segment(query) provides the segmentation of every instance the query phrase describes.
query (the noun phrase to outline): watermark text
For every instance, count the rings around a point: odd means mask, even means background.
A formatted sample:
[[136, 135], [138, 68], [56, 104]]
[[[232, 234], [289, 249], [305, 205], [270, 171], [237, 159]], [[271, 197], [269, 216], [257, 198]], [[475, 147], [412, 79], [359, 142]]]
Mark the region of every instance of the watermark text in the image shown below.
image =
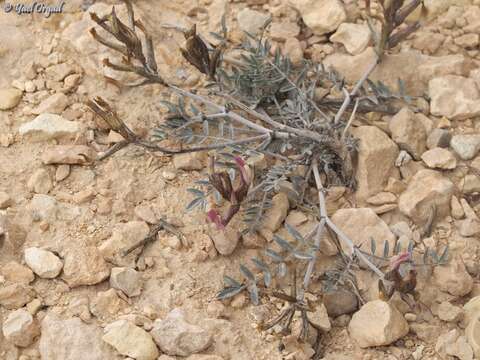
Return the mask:
[[34, 2], [30, 4], [5, 2], [3, 5], [3, 10], [7, 13], [13, 12], [19, 15], [26, 14], [31, 14], [35, 13], [42, 14], [47, 18], [53, 14], [57, 14], [62, 13], [65, 5], [65, 0], [55, 5], [47, 5], [43, 3], [39, 2]]

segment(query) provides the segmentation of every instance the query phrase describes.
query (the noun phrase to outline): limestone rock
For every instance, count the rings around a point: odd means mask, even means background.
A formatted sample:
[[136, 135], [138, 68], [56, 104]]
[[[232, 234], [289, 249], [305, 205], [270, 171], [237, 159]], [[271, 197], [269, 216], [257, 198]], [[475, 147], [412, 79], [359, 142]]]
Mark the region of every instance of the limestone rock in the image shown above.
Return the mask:
[[151, 333], [156, 343], [164, 353], [174, 356], [186, 356], [203, 351], [211, 345], [213, 339], [207, 331], [196, 325], [189, 324], [184, 318], [183, 312], [177, 308], [170, 312], [164, 320], [155, 320]]
[[470, 320], [466, 329], [465, 332], [467, 339], [468, 342], [472, 348], [476, 358], [480, 358], [480, 313], [476, 313]]
[[144, 221], [150, 224], [155, 224], [159, 221], [157, 217], [150, 206], [146, 204], [140, 204], [135, 207], [134, 212], [134, 213], [139, 219]]
[[39, 327], [36, 321], [29, 312], [23, 309], [19, 309], [10, 313], [4, 322], [2, 328], [3, 334], [7, 340], [20, 347], [27, 347], [32, 344], [34, 340], [40, 333]]
[[449, 208], [454, 189], [454, 184], [440, 173], [433, 170], [421, 170], [412, 177], [406, 191], [400, 195], [398, 205], [401, 212], [412, 219], [416, 224], [423, 224], [429, 216], [432, 206], [435, 205], [437, 214], [439, 217], [449, 214]]
[[33, 120], [20, 126], [19, 133], [24, 137], [34, 141], [39, 141], [64, 138], [73, 138], [78, 134], [80, 127], [78, 123], [73, 121], [69, 121], [58, 115], [49, 113], [44, 113], [39, 115]]
[[322, 1], [308, 0], [291, 0], [290, 2], [300, 13], [306, 25], [313, 31], [315, 35], [320, 35], [335, 31], [347, 18], [344, 6], [339, 0], [326, 0]]
[[[353, 241], [354, 245], [358, 246], [368, 252], [370, 245], [372, 237], [380, 247], [387, 240], [392, 250], [395, 245], [395, 237], [385, 222], [370, 208], [349, 208], [347, 209], [340, 209], [331, 218], [332, 222], [341, 230]], [[352, 250], [341, 241], [342, 248], [348, 255]]]
[[10, 261], [0, 268], [0, 274], [6, 279], [4, 280], [14, 283], [19, 283], [28, 284], [32, 282], [35, 277], [33, 273], [29, 268], [14, 261]]
[[358, 300], [355, 294], [349, 291], [340, 289], [330, 292], [326, 292], [323, 297], [323, 302], [326, 308], [327, 312], [330, 317], [334, 318], [341, 315], [348, 314], [352, 313], [358, 309]]
[[451, 213], [453, 218], [458, 220], [459, 219], [463, 218], [465, 215], [465, 213], [462, 206], [460, 202], [456, 196], [452, 196], [451, 203]]
[[119, 320], [108, 325], [105, 329], [105, 334], [101, 339], [116, 349], [120, 354], [131, 357], [138, 360], [155, 360], [159, 355], [158, 350], [153, 340], [151, 335], [144, 330], [126, 320]]
[[40, 168], [35, 171], [32, 175], [28, 181], [27, 186], [29, 190], [38, 194], [47, 194], [53, 187], [53, 183], [50, 175], [46, 169]]
[[69, 103], [68, 97], [62, 93], [57, 93], [52, 95], [44, 100], [36, 107], [32, 109], [32, 113], [37, 115], [46, 113], [60, 114], [67, 107]]
[[472, 290], [473, 284], [473, 280], [466, 270], [462, 261], [457, 259], [452, 259], [448, 264], [434, 267], [433, 278], [440, 290], [448, 293], [456, 297], [460, 297], [468, 294]]
[[429, 150], [423, 153], [421, 157], [422, 159], [429, 168], [434, 168], [450, 170], [455, 169], [456, 165], [457, 165], [457, 161], [454, 155], [449, 151], [445, 149], [437, 147]]
[[63, 255], [64, 259], [64, 263], [63, 272], [61, 278], [71, 287], [75, 287], [85, 285], [93, 285], [101, 282], [110, 276], [110, 270], [108, 265], [105, 261], [95, 246], [79, 246], [77, 247], [68, 247]]
[[117, 358], [113, 350], [108, 347], [108, 345], [103, 343], [101, 339], [102, 333], [99, 327], [93, 324], [86, 324], [77, 317], [64, 320], [52, 313], [48, 313], [41, 323], [41, 335], [39, 348], [41, 359], [56, 360], [85, 360], [86, 356], [91, 360], [113, 360]]
[[463, 193], [468, 194], [479, 192], [480, 192], [480, 178], [476, 175], [472, 174], [468, 174], [470, 175], [467, 175], [461, 180], [459, 184], [459, 188]]
[[424, 0], [424, 5], [427, 12], [429, 18], [432, 18], [444, 12], [455, 5], [461, 6], [464, 5], [468, 5], [472, 2], [469, 0]]
[[0, 289], [0, 305], [8, 309], [17, 309], [22, 307], [26, 304], [33, 300], [34, 296], [34, 292], [32, 288], [24, 284], [15, 283], [10, 285], [4, 286]]
[[254, 36], [257, 35], [263, 26], [270, 17], [268, 14], [263, 13], [250, 9], [248, 7], [238, 12], [237, 17], [238, 24], [240, 29]]
[[371, 37], [371, 32], [367, 25], [356, 24], [350, 23], [342, 23], [334, 34], [330, 37], [330, 41], [343, 44], [348, 52], [353, 55], [356, 55], [364, 51], [369, 44]]
[[115, 267], [117, 268], [112, 268], [110, 276], [110, 285], [112, 288], [120, 290], [124, 293], [129, 297], [132, 297], [140, 295], [143, 285], [142, 277], [140, 273], [135, 270], [131, 268], [119, 267]]
[[439, 33], [435, 33], [428, 31], [418, 31], [414, 33], [413, 45], [414, 48], [420, 50], [429, 54], [434, 54], [440, 47], [444, 43], [445, 39], [444, 35]]
[[478, 87], [473, 79], [452, 75], [433, 78], [429, 83], [429, 95], [431, 99], [431, 113], [436, 116], [445, 116], [450, 119], [460, 120], [477, 116], [480, 114], [480, 93]]
[[0, 192], [0, 209], [5, 209], [11, 206], [12, 204], [12, 200], [8, 194], [8, 193], [1, 191]]
[[42, 160], [44, 164], [59, 164], [82, 165], [87, 163], [91, 163], [95, 159], [96, 155], [95, 151], [89, 147], [84, 145], [57, 145], [52, 148], [46, 151], [42, 156]]
[[454, 42], [459, 46], [466, 49], [472, 49], [478, 46], [479, 42], [479, 36], [478, 34], [468, 33], [470, 34], [465, 34], [456, 38], [455, 38]]
[[356, 175], [357, 183], [357, 191], [356, 195], [359, 200], [363, 200], [383, 190], [389, 177], [394, 169], [394, 162], [398, 155], [399, 151], [397, 145], [383, 132], [375, 126], [360, 126], [351, 132], [359, 141], [358, 163]]
[[329, 315], [325, 306], [322, 302], [321, 304], [317, 305], [316, 310], [310, 313], [309, 314], [309, 320], [314, 324], [316, 328], [320, 328], [322, 331], [327, 332], [331, 330], [331, 325], [329, 317]]
[[289, 22], [273, 22], [270, 26], [270, 39], [281, 42], [285, 42], [288, 38], [292, 38], [297, 36], [300, 32], [300, 28], [296, 23], [288, 21]]
[[22, 97], [22, 91], [19, 90], [14, 88], [8, 88], [6, 89], [0, 89], [0, 110], [8, 110], [13, 108], [17, 106], [20, 101]]
[[302, 46], [300, 42], [297, 38], [293, 37], [287, 39], [284, 45], [284, 55], [288, 57], [291, 61], [293, 65], [300, 65], [303, 60], [303, 50]]
[[126, 301], [120, 298], [117, 294], [115, 289], [109, 289], [109, 290], [97, 293], [96, 297], [93, 300], [90, 305], [90, 310], [92, 314], [102, 320], [110, 319], [118, 315], [119, 312], [125, 309], [128, 305]]
[[480, 222], [478, 219], [474, 218], [468, 218], [458, 222], [459, 231], [460, 235], [466, 237], [470, 237], [475, 236], [480, 234]]
[[288, 196], [284, 193], [277, 193], [272, 199], [272, 205], [265, 213], [260, 232], [263, 236], [266, 230], [272, 232], [272, 233], [279, 229], [282, 224], [287, 216], [289, 208], [289, 203]]
[[460, 307], [453, 305], [449, 302], [447, 301], [443, 301], [438, 307], [437, 312], [438, 310], [438, 315], [441, 320], [448, 322], [456, 322], [460, 321], [463, 315], [463, 311]]
[[175, 168], [183, 170], [199, 170], [204, 169], [206, 156], [204, 152], [192, 152], [194, 153], [177, 154], [173, 156], [173, 163]]
[[363, 348], [388, 345], [406, 335], [409, 331], [409, 326], [401, 313], [394, 307], [388, 303], [380, 300], [375, 300], [367, 303], [356, 313], [353, 316], [349, 324], [348, 328], [350, 336]]
[[465, 324], [469, 324], [472, 319], [478, 314], [480, 314], [480, 296], [475, 296], [470, 299], [463, 307], [464, 313], [464, 320]]
[[431, 131], [427, 138], [427, 147], [428, 149], [432, 149], [437, 147], [444, 148], [448, 148], [452, 137], [450, 132], [448, 130], [444, 129], [435, 129]]
[[421, 155], [426, 149], [426, 132], [424, 126], [420, 123], [411, 110], [407, 108], [404, 108], [394, 116], [393, 116], [389, 123], [389, 128], [392, 134], [392, 138], [402, 150], [408, 151], [416, 160], [419, 160]]
[[138, 250], [134, 250], [131, 254], [123, 257], [123, 252], [143, 240], [149, 234], [149, 227], [144, 221], [131, 221], [130, 222], [117, 224], [112, 232], [112, 236], [99, 246], [99, 249], [105, 259], [119, 266], [131, 266], [133, 265], [138, 254]]
[[467, 342], [466, 336], [461, 336], [458, 329], [454, 329], [446, 333], [439, 336], [435, 348], [436, 352], [443, 357], [448, 356], [452, 356], [459, 359], [464, 360], [473, 360], [473, 351], [471, 347]]
[[237, 228], [233, 226], [228, 226], [224, 229], [217, 229], [213, 224], [210, 228], [210, 236], [215, 246], [215, 249], [222, 255], [230, 255], [235, 249], [241, 237], [241, 235]]
[[63, 263], [56, 255], [49, 251], [34, 247], [25, 249], [24, 254], [25, 262], [39, 277], [43, 278], [50, 279], [54, 278], [59, 275], [63, 267]]
[[[417, 51], [412, 50], [393, 54], [385, 54], [381, 63], [371, 74], [370, 79], [376, 81], [381, 81], [387, 85], [390, 89], [396, 89], [398, 85], [398, 78], [404, 80], [406, 92], [412, 96], [421, 96], [428, 91], [429, 81], [434, 77], [439, 77], [447, 75], [451, 75], [468, 76], [471, 66], [467, 58], [460, 54], [444, 56], [432, 56], [424, 55]], [[324, 61], [324, 66], [334, 68], [345, 77], [348, 82], [353, 83], [359, 80], [371, 64], [376, 54], [372, 47], [368, 47], [365, 51], [357, 55], [344, 54], [337, 52], [326, 57]]]
[[450, 145], [453, 149], [460, 157], [461, 159], [465, 160], [469, 160], [474, 158], [480, 149], [480, 135], [454, 135], [451, 140]]

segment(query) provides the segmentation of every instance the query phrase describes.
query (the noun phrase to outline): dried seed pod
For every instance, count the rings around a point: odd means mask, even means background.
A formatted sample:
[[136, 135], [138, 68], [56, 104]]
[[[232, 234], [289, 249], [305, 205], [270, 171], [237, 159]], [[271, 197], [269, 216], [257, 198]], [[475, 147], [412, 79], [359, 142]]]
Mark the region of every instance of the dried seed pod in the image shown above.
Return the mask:
[[207, 45], [205, 43], [196, 33], [196, 25], [194, 24], [191, 29], [184, 32], [184, 35], [186, 39], [186, 49], [180, 48], [182, 54], [187, 61], [198, 69], [202, 73], [209, 76], [210, 79], [214, 80], [217, 67], [221, 59], [221, 57], [225, 45], [224, 42], [217, 46], [210, 57]]

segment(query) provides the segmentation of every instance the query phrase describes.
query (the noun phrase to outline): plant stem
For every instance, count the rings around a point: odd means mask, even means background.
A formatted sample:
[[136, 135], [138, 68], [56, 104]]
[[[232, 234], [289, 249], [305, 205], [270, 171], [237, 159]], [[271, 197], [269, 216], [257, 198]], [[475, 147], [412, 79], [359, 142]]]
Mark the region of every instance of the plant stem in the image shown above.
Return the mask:
[[379, 62], [379, 58], [376, 54], [374, 60], [370, 65], [362, 76], [357, 82], [355, 86], [350, 93], [347, 93], [343, 103], [339, 110], [335, 116], [334, 123], [337, 124], [341, 119], [345, 111], [350, 104], [352, 99], [358, 92], [371, 73], [372, 73], [378, 64]]

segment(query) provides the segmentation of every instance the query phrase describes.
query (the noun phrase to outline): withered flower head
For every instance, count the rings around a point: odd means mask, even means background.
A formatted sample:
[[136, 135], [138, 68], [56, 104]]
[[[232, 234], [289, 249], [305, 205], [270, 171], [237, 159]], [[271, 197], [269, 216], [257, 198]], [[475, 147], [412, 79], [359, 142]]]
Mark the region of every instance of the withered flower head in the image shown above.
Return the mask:
[[236, 165], [239, 171], [240, 183], [238, 187], [234, 189], [229, 175], [225, 172], [215, 172], [214, 162], [214, 158], [212, 157], [209, 164], [209, 180], [212, 185], [230, 205], [227, 211], [223, 217], [220, 216], [217, 210], [210, 210], [207, 214], [208, 219], [212, 222], [216, 224], [218, 229], [224, 228], [230, 221], [236, 213], [240, 210], [240, 206], [242, 202], [246, 197], [248, 193], [248, 189], [250, 185], [250, 180], [245, 167], [245, 163], [243, 159], [239, 157], [234, 158]]

